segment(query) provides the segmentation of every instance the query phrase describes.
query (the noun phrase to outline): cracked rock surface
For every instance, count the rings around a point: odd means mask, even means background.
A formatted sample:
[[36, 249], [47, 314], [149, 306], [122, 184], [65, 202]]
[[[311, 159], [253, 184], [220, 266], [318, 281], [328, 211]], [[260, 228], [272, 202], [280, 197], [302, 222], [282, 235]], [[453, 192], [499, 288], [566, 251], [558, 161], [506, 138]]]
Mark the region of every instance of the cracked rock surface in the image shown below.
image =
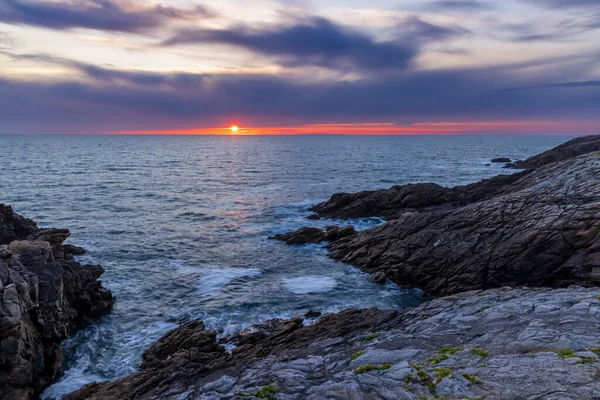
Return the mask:
[[383, 225], [330, 242], [331, 257], [356, 265], [367, 272], [384, 272], [393, 282], [419, 287], [432, 294], [443, 295], [472, 290], [506, 286], [563, 287], [573, 284], [590, 286], [598, 284], [600, 271], [600, 153], [592, 153], [541, 167], [522, 176], [490, 198], [455, 208], [416, 212], [406, 212]]
[[66, 400], [89, 399], [204, 399], [208, 400], [256, 398], [285, 399], [457, 399], [590, 399], [600, 397], [600, 299], [600, 289], [575, 288], [565, 289], [495, 289], [484, 292], [471, 292], [438, 299], [400, 314], [390, 311], [366, 310], [348, 310], [321, 318], [312, 324], [303, 327], [299, 320], [273, 321], [241, 337], [228, 339], [241, 345], [230, 355], [218, 347], [215, 332], [207, 331], [201, 322], [188, 323], [168, 334], [145, 353], [145, 364], [140, 372], [117, 381], [89, 385], [67, 396]]
[[34, 222], [15, 214], [11, 207], [0, 204], [0, 397], [4, 400], [18, 400], [31, 398], [45, 388], [55, 376], [60, 366], [61, 359], [60, 342], [70, 336], [76, 327], [90, 317], [104, 312], [112, 305], [113, 299], [110, 291], [103, 288], [97, 279], [104, 271], [100, 266], [82, 265], [73, 259], [73, 254], [80, 254], [84, 250], [75, 246], [61, 244], [71, 234], [66, 229], [38, 229]]

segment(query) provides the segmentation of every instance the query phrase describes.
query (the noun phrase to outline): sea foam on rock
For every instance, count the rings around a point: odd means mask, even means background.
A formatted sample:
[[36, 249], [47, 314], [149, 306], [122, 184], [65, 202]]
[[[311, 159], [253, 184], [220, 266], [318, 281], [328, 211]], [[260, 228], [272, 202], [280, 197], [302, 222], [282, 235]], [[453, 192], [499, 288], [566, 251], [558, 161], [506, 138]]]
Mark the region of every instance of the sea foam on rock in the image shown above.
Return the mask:
[[114, 301], [111, 292], [103, 288], [97, 279], [105, 271], [98, 265], [81, 265], [73, 259], [73, 254], [81, 254], [82, 250], [75, 246], [61, 244], [69, 235], [69, 231], [62, 229], [39, 229], [34, 222], [15, 214], [11, 207], [0, 203], [0, 398], [8, 400], [30, 399], [42, 390], [51, 382], [60, 367], [61, 359], [60, 342], [70, 336], [80, 323], [109, 309]]

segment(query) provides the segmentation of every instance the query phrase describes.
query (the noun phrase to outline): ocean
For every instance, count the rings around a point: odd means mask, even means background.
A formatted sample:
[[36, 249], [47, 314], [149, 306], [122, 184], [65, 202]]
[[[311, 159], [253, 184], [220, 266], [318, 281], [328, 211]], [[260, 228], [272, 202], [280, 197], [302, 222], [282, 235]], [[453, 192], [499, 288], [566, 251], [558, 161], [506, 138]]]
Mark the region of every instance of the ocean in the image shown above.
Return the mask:
[[370, 282], [367, 275], [353, 267], [330, 259], [322, 245], [292, 246], [269, 240], [269, 236], [302, 227], [349, 223], [362, 230], [383, 222], [376, 218], [347, 221], [306, 221], [309, 207], [340, 191], [351, 192], [417, 182], [434, 182], [447, 186], [470, 183], [502, 173], [512, 173], [498, 165], [486, 165], [494, 157], [523, 159], [546, 150], [570, 139], [566, 136], [138, 136], [87, 135], [0, 135], [0, 202], [12, 205], [16, 212], [35, 220], [42, 227], [68, 228], [73, 232], [69, 242], [86, 248], [89, 253], [78, 258], [83, 263], [100, 264], [107, 270], [101, 279], [117, 298], [114, 310], [64, 342], [65, 358], [63, 370], [56, 383], [47, 389], [41, 398], [54, 399], [93, 381], [114, 379], [134, 372], [141, 361], [141, 353], [155, 340], [187, 319], [201, 319], [222, 336], [266, 320], [304, 315], [308, 310], [331, 312], [350, 307], [375, 307], [399, 310], [421, 304], [425, 299], [419, 290], [402, 288], [391, 283], [383, 285]]

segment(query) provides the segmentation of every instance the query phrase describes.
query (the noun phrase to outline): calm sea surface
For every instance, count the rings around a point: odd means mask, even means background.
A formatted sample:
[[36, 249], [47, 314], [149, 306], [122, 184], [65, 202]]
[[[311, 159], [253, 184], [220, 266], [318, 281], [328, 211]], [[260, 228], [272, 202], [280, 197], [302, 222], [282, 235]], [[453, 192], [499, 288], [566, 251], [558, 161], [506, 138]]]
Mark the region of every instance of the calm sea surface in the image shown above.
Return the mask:
[[[433, 181], [448, 186], [469, 183], [507, 171], [497, 166], [485, 166], [493, 157], [525, 158], [565, 142], [569, 137], [468, 136], [384, 137], [324, 136], [256, 137], [171, 136], [22, 136], [0, 135], [0, 201], [14, 206], [15, 211], [33, 219], [42, 227], [67, 227], [73, 232], [70, 241], [89, 250], [79, 261], [101, 264], [107, 270], [101, 280], [118, 297], [113, 312], [65, 342], [66, 360], [62, 376], [43, 395], [53, 399], [92, 381], [113, 379], [133, 372], [141, 360], [141, 353], [155, 340], [187, 318], [199, 318], [223, 335], [270, 318], [300, 316], [309, 310], [334, 311], [349, 307], [375, 307], [397, 309], [418, 305], [423, 299], [417, 290], [405, 290], [393, 284], [380, 285], [369, 282], [366, 276], [353, 267], [330, 260], [322, 246], [290, 246], [268, 240], [268, 236], [308, 225], [323, 226], [337, 221], [306, 221], [309, 207], [336, 192], [383, 188], [398, 184]], [[381, 223], [376, 219], [351, 220], [358, 230]]]

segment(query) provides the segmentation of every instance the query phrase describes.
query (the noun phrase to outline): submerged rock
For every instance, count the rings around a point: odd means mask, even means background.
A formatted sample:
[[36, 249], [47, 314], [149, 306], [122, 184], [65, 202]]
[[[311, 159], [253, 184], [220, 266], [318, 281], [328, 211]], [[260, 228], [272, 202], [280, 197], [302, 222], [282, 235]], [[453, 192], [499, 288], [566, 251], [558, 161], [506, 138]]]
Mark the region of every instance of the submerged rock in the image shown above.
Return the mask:
[[81, 252], [81, 248], [61, 244], [69, 235], [69, 231], [61, 229], [38, 229], [34, 222], [14, 213], [11, 208], [0, 204], [0, 240], [5, 242], [0, 247], [0, 391], [2, 399], [11, 400], [29, 399], [42, 390], [50, 383], [59, 369], [61, 360], [60, 342], [70, 336], [80, 323], [109, 309], [113, 301], [111, 292], [103, 288], [97, 279], [105, 271], [99, 266], [78, 264], [72, 256]]
[[[239, 347], [230, 354], [217, 349], [215, 335], [200, 322], [188, 323], [166, 335], [152, 348], [160, 362], [142, 366], [141, 371], [117, 381], [91, 384], [67, 396], [65, 400], [177, 399], [181, 398], [211, 400], [255, 398], [300, 399], [405, 399], [438, 398], [510, 400], [518, 398], [595, 398], [600, 395], [600, 383], [596, 376], [600, 358], [600, 331], [593, 328], [600, 324], [600, 289], [571, 288], [554, 290], [497, 289], [484, 292], [472, 292], [439, 299], [399, 314], [392, 311], [364, 310], [346, 310], [338, 314], [328, 315], [305, 327], [300, 320], [270, 321], [236, 337]], [[546, 396], [551, 392], [561, 396]]]

